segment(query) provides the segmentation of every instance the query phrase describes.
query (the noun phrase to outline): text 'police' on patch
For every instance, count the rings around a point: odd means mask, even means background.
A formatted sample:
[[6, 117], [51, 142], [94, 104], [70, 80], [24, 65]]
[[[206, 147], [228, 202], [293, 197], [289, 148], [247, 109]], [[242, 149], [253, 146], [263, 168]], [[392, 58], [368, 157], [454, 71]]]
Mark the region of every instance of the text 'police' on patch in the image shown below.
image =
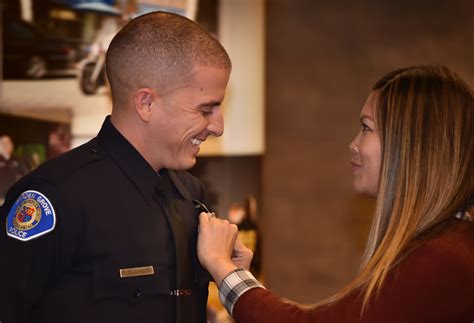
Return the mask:
[[27, 241], [43, 235], [53, 230], [56, 223], [56, 218], [54, 209], [48, 198], [38, 191], [29, 190], [22, 193], [11, 208], [7, 218], [7, 235], [22, 241]]

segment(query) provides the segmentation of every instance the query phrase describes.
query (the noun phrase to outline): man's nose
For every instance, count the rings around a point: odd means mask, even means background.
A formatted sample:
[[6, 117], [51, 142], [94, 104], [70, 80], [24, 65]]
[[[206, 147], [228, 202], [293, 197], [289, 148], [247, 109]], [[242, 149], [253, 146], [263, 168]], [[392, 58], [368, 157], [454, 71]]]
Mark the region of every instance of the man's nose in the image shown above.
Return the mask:
[[207, 128], [211, 135], [218, 137], [222, 135], [224, 130], [224, 121], [222, 113], [220, 108], [216, 108], [213, 112], [210, 119], [210, 122]]

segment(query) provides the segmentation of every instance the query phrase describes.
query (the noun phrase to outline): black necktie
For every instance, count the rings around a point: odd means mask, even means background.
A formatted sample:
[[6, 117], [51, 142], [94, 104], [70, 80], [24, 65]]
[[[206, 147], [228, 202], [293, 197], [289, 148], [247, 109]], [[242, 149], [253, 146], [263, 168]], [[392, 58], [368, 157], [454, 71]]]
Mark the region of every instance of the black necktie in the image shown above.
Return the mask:
[[184, 295], [192, 289], [193, 285], [192, 272], [194, 267], [192, 263], [190, 251], [190, 237], [188, 236], [185, 224], [177, 210], [174, 201], [177, 195], [174, 192], [172, 184], [166, 171], [163, 171], [161, 175], [157, 177], [157, 186], [156, 188], [161, 206], [171, 228], [175, 246], [176, 264], [176, 290], [174, 292], [177, 297], [177, 322], [182, 322], [186, 310], [185, 307], [187, 296], [180, 296], [182, 292]]

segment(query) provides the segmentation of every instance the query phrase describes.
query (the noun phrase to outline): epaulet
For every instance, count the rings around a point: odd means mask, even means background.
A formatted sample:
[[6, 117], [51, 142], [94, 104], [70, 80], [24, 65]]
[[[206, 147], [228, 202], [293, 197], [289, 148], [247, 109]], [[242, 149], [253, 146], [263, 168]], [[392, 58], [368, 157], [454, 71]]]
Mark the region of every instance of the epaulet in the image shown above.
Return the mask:
[[37, 178], [45, 178], [51, 181], [62, 180], [72, 175], [85, 166], [98, 161], [103, 158], [100, 148], [96, 137], [90, 141], [55, 158], [46, 162], [33, 171], [30, 175]]

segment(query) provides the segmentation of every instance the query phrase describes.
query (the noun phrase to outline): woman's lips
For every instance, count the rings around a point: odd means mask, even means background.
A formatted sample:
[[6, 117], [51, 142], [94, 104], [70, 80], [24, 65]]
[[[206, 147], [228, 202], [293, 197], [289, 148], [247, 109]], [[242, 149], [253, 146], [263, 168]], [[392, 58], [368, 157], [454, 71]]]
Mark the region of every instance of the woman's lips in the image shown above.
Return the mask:
[[352, 171], [355, 172], [361, 168], [361, 165], [354, 162], [351, 162]]

